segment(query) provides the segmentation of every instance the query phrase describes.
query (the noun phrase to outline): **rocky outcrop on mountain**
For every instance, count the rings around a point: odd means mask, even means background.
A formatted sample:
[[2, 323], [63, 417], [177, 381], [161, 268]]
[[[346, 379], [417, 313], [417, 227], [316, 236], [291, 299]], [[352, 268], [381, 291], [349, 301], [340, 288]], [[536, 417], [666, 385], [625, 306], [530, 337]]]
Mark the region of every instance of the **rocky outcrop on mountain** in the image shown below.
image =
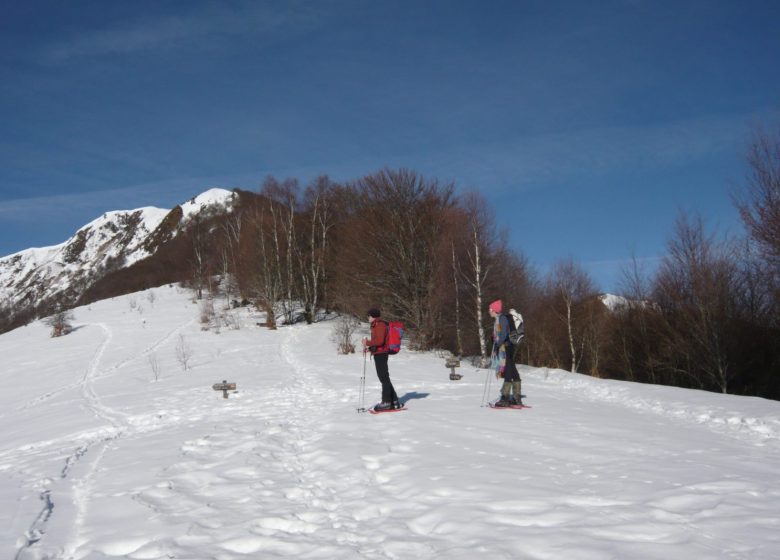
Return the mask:
[[52, 312], [97, 299], [97, 295], [111, 297], [125, 293], [132, 287], [143, 288], [181, 280], [187, 269], [186, 239], [189, 225], [195, 221], [204, 222], [231, 212], [238, 199], [237, 193], [221, 189], [212, 189], [170, 210], [148, 207], [127, 211], [108, 212], [80, 229], [64, 243], [50, 247], [29, 249], [0, 259], [0, 333]]

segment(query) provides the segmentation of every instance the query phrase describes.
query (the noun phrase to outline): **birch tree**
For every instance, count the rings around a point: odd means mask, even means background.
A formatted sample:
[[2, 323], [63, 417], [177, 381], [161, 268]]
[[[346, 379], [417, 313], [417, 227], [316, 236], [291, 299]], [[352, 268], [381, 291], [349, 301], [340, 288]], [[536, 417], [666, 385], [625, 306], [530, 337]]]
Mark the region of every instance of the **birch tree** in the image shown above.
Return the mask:
[[483, 319], [483, 288], [489, 272], [489, 267], [484, 266], [480, 244], [479, 232], [472, 221], [471, 238], [472, 246], [466, 251], [468, 268], [460, 274], [472, 291], [476, 332], [479, 341], [480, 355], [480, 367], [487, 367], [489, 360], [487, 354], [487, 339]]
[[282, 296], [283, 290], [279, 253], [278, 230], [266, 203], [259, 208], [255, 210], [254, 219], [256, 226], [256, 253], [255, 260], [257, 272], [252, 283], [253, 291], [261, 302], [261, 307], [266, 311], [268, 328], [272, 329], [276, 328], [275, 310], [276, 304]]
[[579, 331], [578, 318], [574, 308], [590, 297], [594, 296], [596, 291], [590, 278], [586, 272], [571, 259], [558, 261], [553, 267], [549, 281], [552, 291], [561, 307], [555, 307], [554, 312], [565, 323], [568, 345], [571, 359], [570, 372], [576, 372], [580, 364], [585, 343], [584, 337]]
[[206, 273], [205, 268], [206, 251], [200, 216], [196, 215], [193, 220], [191, 231], [193, 254], [192, 266], [193, 268], [193, 279], [197, 300], [202, 300]]
[[287, 180], [280, 184], [274, 177], [267, 177], [261, 190], [261, 195], [266, 199], [263, 205], [263, 235], [264, 267], [265, 271], [274, 278], [276, 298], [272, 304], [281, 304], [283, 314], [287, 323], [292, 323], [295, 299], [295, 261], [297, 194], [298, 184], [296, 180]]
[[234, 275], [238, 268], [239, 254], [240, 250], [241, 236], [242, 216], [241, 212], [236, 212], [228, 217], [221, 225], [223, 244], [220, 257], [223, 277], [225, 284], [225, 294], [228, 305], [230, 305], [231, 296], [235, 282]]
[[457, 352], [459, 357], [463, 356], [463, 350], [460, 313], [460, 294], [459, 269], [455, 251], [454, 240], [451, 245], [452, 253], [452, 270], [455, 304], [455, 318], [456, 340]]
[[492, 267], [488, 258], [491, 246], [495, 243], [495, 232], [492, 215], [483, 199], [475, 193], [470, 193], [465, 198], [464, 205], [467, 224], [468, 240], [465, 245], [464, 254], [465, 263], [461, 267], [460, 275], [469, 289], [473, 299], [472, 304], [475, 333], [479, 340], [480, 356], [480, 367], [488, 367], [489, 359], [487, 346], [488, 336], [485, 329], [484, 316], [484, 301], [485, 287]]
[[324, 288], [324, 281], [326, 277], [326, 256], [328, 251], [330, 233], [334, 225], [334, 219], [335, 215], [330, 195], [332, 184], [327, 177], [320, 177], [306, 191], [304, 198], [304, 215], [307, 219], [307, 236], [304, 236], [305, 243], [299, 243], [297, 251], [302, 290], [301, 296], [304, 304], [306, 321], [310, 323], [314, 322], [320, 302], [320, 295]]

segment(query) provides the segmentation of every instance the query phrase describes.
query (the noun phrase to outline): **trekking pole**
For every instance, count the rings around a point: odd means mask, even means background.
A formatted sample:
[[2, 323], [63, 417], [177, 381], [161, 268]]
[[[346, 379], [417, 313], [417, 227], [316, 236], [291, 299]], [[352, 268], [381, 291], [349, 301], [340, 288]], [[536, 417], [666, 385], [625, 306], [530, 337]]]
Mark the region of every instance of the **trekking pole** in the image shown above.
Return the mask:
[[[488, 370], [485, 382], [483, 388], [482, 404], [480, 405], [483, 407], [487, 406], [487, 403], [492, 385], [492, 371]], [[492, 365], [492, 355], [491, 358], [491, 367]]]
[[360, 401], [357, 410], [358, 413], [362, 412], [366, 412], [365, 403], [365, 388], [366, 366], [366, 361], [367, 357], [366, 354], [366, 350], [364, 347], [363, 353], [364, 359], [363, 366], [363, 370], [360, 385], [360, 393], [359, 397]]

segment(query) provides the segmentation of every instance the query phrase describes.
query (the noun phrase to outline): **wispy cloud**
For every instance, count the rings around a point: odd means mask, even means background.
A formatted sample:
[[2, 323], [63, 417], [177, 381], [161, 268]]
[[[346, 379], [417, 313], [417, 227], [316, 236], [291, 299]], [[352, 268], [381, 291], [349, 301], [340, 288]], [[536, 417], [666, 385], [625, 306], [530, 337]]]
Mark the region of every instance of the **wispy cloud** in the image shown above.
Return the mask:
[[95, 191], [86, 191], [0, 201], [0, 217], [4, 221], [11, 221], [19, 223], [36, 222], [53, 218], [61, 218], [63, 214], [74, 215], [88, 215], [90, 220], [107, 211], [116, 210], [125, 210], [156, 205], [153, 201], [163, 199], [173, 201], [170, 207], [199, 193], [197, 188], [206, 188], [204, 184], [190, 179], [151, 183], [127, 187]]
[[84, 57], [124, 54], [163, 49], [173, 49], [202, 44], [204, 39], [228, 38], [250, 33], [266, 36], [288, 26], [295, 25], [304, 27], [315, 23], [317, 18], [313, 10], [296, 3], [285, 5], [285, 9], [275, 9], [266, 4], [248, 4], [243, 6], [216, 4], [185, 14], [141, 19], [110, 27], [85, 32], [49, 47], [44, 55], [47, 61], [56, 63]]
[[476, 186], [489, 187], [523, 187], [532, 188], [584, 178], [592, 179], [616, 173], [641, 172], [679, 166], [717, 155], [739, 157], [753, 115], [727, 115], [658, 124], [597, 128], [521, 137], [508, 144], [495, 145], [463, 146], [441, 155], [438, 165], [445, 169], [461, 169], [461, 175], [471, 181], [483, 181]]

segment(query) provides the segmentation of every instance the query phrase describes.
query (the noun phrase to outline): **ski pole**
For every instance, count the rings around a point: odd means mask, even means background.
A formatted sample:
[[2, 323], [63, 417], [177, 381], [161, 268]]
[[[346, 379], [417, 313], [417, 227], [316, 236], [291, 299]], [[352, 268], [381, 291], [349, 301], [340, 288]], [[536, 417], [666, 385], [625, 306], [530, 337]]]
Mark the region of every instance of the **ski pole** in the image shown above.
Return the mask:
[[365, 388], [366, 366], [366, 352], [365, 347], [363, 351], [364, 360], [363, 365], [363, 369], [360, 386], [360, 392], [359, 399], [360, 397], [359, 407], [357, 408], [357, 412], [366, 412], [365, 403]]
[[[486, 407], [492, 385], [492, 372], [489, 368], [483, 388], [482, 407]], [[491, 369], [492, 367], [493, 363], [492, 354], [491, 357]]]

